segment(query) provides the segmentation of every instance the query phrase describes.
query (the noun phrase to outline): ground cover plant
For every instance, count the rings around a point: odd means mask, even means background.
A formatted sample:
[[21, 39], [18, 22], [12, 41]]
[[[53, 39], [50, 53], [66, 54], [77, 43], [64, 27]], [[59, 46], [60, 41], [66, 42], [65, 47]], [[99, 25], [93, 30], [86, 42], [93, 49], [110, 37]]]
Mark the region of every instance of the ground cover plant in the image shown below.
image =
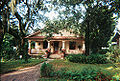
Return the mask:
[[0, 71], [1, 74], [13, 71], [23, 68], [33, 66], [45, 61], [44, 59], [28, 59], [28, 63], [27, 63], [23, 60], [15, 60], [11, 61], [1, 62], [1, 66]]
[[111, 61], [113, 62], [120, 63], [120, 48], [119, 50], [118, 46], [111, 46], [109, 50], [110, 51], [106, 53]]
[[[50, 73], [49, 72], [49, 76], [45, 77], [46, 76], [42, 77], [43, 81], [46, 80], [53, 81], [57, 80], [58, 81], [63, 81], [63, 80], [60, 79], [64, 79], [64, 81], [65, 81], [69, 80], [73, 81], [71, 80], [76, 81], [86, 81], [90, 80], [94, 81], [92, 80], [99, 81], [113, 81], [117, 80], [116, 81], [120, 79], [120, 75], [119, 77], [120, 71], [120, 64], [117, 64], [118, 67], [117, 68], [112, 64], [86, 64], [74, 63], [64, 60], [58, 60], [58, 59], [50, 62], [50, 65], [51, 63], [54, 67], [53, 66], [54, 70]], [[50, 80], [51, 77], [54, 80]], [[39, 81], [42, 81], [40, 78]], [[52, 69], [52, 68], [53, 67], [49, 68]]]
[[111, 62], [106, 58], [108, 57], [104, 54], [105, 55], [101, 54], [92, 54], [88, 56], [87, 56], [83, 54], [75, 54], [77, 55], [73, 54], [69, 54], [66, 58], [66, 60], [70, 61], [71, 62], [78, 63], [91, 64], [105, 64]]

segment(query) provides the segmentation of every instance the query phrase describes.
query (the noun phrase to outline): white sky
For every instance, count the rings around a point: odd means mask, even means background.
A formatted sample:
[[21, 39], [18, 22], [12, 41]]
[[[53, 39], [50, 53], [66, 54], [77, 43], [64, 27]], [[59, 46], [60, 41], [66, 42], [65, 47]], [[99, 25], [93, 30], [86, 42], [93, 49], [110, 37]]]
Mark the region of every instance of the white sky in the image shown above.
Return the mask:
[[49, 12], [51, 13], [46, 13], [45, 16], [49, 18], [51, 20], [53, 20], [57, 18], [59, 14], [57, 12], [53, 11]]

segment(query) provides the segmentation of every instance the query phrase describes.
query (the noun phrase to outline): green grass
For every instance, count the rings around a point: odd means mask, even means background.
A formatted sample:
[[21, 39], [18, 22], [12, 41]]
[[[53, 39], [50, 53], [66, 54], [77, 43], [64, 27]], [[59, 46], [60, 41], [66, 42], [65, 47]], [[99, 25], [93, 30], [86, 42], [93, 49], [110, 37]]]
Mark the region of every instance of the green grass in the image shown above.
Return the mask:
[[[111, 78], [114, 76], [116, 76], [120, 77], [120, 63], [116, 64], [87, 64], [73, 63], [65, 60], [57, 59], [58, 60], [54, 60], [49, 63], [52, 64], [54, 68], [55, 71], [62, 69], [60, 68], [65, 68], [66, 70], [74, 72], [75, 71], [82, 71], [84, 67], [85, 68], [89, 68], [89, 67], [93, 68], [97, 70], [101, 70], [102, 73]], [[49, 78], [47, 77], [43, 77], [38, 80], [39, 81], [73, 81], [75, 80], [70, 80], [64, 79], [53, 77]], [[113, 66], [115, 65], [118, 67]]]
[[50, 64], [51, 64], [56, 68], [54, 69], [59, 70], [61, 68], [66, 68], [67, 70], [76, 71], [82, 71], [83, 68], [87, 67], [91, 67], [97, 69], [101, 69], [106, 75], [108, 73], [112, 75], [110, 76], [116, 75], [114, 74], [119, 73], [120, 75], [120, 63], [115, 65], [117, 65], [116, 69], [115, 66], [112, 64], [85, 64], [75, 63], [69, 62], [65, 60], [62, 60], [58, 59], [60, 60], [55, 60], [50, 62]]
[[75, 81], [73, 80], [62, 79], [50, 78], [41, 78], [37, 81]]
[[11, 61], [1, 62], [1, 66], [0, 71], [1, 74], [13, 71], [21, 69], [27, 67], [33, 66], [45, 61], [44, 59], [28, 59], [28, 63], [24, 63], [26, 62], [23, 60], [17, 60]]

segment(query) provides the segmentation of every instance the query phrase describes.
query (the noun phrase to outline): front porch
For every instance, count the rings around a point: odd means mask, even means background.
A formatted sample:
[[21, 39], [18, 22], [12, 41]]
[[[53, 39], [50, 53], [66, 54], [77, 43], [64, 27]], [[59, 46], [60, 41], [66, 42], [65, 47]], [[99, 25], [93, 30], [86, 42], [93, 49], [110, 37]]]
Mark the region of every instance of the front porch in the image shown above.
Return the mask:
[[46, 50], [49, 49], [50, 49], [50, 54], [51, 52], [50, 58], [62, 58], [63, 56], [62, 50], [65, 50], [65, 53], [68, 54], [73, 54], [84, 53], [85, 47], [84, 41], [80, 40], [44, 40], [46, 41], [40, 40], [30, 40], [28, 41], [29, 43], [29, 49], [28, 47], [29, 50], [28, 51], [29, 55], [45, 55], [46, 54]]

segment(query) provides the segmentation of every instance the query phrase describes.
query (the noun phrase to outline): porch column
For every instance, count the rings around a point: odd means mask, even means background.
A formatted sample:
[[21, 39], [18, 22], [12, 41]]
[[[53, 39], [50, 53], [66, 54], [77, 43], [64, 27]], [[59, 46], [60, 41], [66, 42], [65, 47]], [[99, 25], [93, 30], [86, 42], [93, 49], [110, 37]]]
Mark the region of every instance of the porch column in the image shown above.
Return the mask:
[[65, 55], [65, 41], [62, 41], [62, 52], [61, 59], [64, 59]]
[[39, 42], [35, 42], [35, 53], [39, 53]]
[[30, 55], [31, 51], [31, 40], [29, 40], [28, 43], [29, 43], [28, 52]]
[[50, 49], [50, 41], [48, 41], [48, 49]]
[[83, 40], [82, 48], [84, 54], [85, 52], [85, 42]]
[[35, 42], [35, 49], [38, 49], [38, 42]]
[[65, 49], [65, 41], [62, 41], [62, 49]]

